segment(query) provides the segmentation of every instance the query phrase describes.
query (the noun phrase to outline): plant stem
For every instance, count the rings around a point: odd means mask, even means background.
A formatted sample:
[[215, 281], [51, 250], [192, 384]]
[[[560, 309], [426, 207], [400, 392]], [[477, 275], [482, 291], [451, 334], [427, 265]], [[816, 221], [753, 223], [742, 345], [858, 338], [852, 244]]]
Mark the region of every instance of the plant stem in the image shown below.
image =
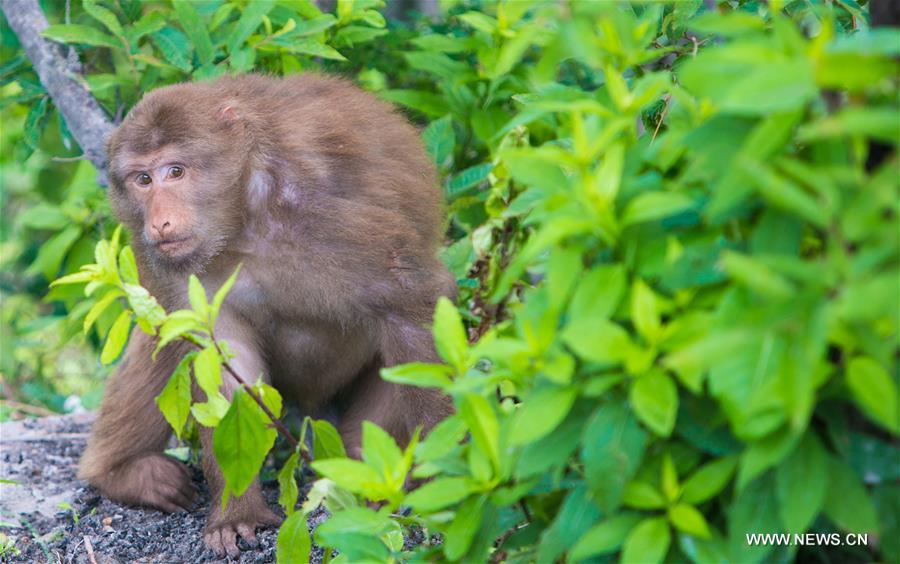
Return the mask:
[[213, 345], [222, 359], [223, 366], [226, 370], [238, 383], [258, 405], [271, 421], [276, 430], [281, 434], [294, 450], [298, 452], [303, 460], [307, 463], [311, 463], [311, 458], [308, 452], [301, 448], [299, 442], [290, 432], [281, 420], [277, 417], [272, 412], [259, 396], [248, 383], [232, 366], [225, 355], [214, 335], [210, 334]]

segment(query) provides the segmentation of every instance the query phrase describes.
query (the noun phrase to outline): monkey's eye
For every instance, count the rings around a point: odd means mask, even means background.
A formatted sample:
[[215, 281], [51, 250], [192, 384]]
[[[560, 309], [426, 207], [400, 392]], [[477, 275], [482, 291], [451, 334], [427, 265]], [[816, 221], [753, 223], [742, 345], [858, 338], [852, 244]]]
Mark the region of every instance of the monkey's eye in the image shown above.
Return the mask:
[[183, 176], [184, 172], [183, 167], [179, 166], [174, 166], [169, 169], [169, 178], [179, 178]]
[[139, 185], [144, 186], [149, 186], [152, 182], [152, 178], [146, 173], [139, 173], [136, 177], [136, 181]]

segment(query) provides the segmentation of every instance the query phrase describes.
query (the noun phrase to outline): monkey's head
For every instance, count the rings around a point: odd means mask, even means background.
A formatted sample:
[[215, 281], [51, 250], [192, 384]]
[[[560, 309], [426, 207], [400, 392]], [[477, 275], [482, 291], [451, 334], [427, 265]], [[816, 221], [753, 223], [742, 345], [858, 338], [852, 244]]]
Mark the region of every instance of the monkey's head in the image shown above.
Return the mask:
[[139, 255], [156, 269], [200, 271], [217, 255], [240, 230], [243, 220], [241, 200], [248, 173], [248, 145], [243, 142], [244, 130], [233, 106], [203, 91], [203, 86], [189, 84], [166, 87], [148, 94], [130, 113], [108, 141], [110, 197], [114, 213], [132, 232], [132, 243]]

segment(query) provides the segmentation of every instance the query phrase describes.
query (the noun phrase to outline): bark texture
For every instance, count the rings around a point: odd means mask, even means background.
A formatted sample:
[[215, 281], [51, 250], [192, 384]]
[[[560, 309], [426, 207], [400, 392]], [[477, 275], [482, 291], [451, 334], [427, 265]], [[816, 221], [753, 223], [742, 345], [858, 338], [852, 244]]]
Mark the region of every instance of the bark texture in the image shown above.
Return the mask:
[[22, 46], [41, 82], [86, 156], [98, 170], [101, 183], [106, 184], [107, 159], [105, 145], [106, 138], [114, 127], [110, 119], [98, 103], [77, 71], [70, 66], [61, 47], [57, 44], [43, 37], [41, 33], [49, 24], [37, 0], [0, 0], [0, 7]]

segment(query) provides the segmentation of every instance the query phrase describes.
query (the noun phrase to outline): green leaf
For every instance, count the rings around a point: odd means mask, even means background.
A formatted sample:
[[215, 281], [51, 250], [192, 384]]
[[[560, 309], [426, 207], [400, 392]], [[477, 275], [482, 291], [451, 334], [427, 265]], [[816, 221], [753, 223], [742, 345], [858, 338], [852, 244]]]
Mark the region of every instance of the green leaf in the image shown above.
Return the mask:
[[405, 497], [403, 504], [410, 506], [416, 511], [429, 513], [443, 509], [451, 505], [458, 503], [473, 493], [474, 489], [470, 479], [462, 477], [445, 477], [436, 479], [418, 488]]
[[569, 560], [575, 562], [595, 556], [614, 552], [623, 544], [629, 533], [642, 518], [639, 513], [625, 512], [613, 516], [599, 523], [586, 532], [576, 544], [569, 553]]
[[55, 24], [47, 27], [40, 34], [47, 38], [62, 43], [72, 43], [81, 44], [99, 47], [106, 47], [116, 49], [120, 49], [124, 46], [113, 37], [94, 28], [89, 26], [74, 24]]
[[634, 475], [643, 457], [647, 438], [645, 433], [622, 403], [618, 402], [610, 402], [601, 406], [587, 422], [582, 443], [581, 457], [584, 463], [585, 478], [595, 495], [597, 503], [605, 512], [612, 513], [621, 503], [625, 485]]
[[281, 564], [308, 562], [310, 558], [311, 541], [307, 523], [306, 513], [298, 512], [288, 516], [279, 529], [277, 537], [276, 560]]
[[159, 304], [155, 298], [142, 286], [124, 283], [122, 287], [125, 291], [130, 306], [139, 320], [147, 321], [152, 327], [157, 327], [166, 319], [166, 312]]
[[86, 335], [91, 327], [100, 315], [119, 297], [124, 295], [121, 291], [115, 288], [111, 288], [110, 290], [95, 302], [85, 317], [83, 324], [83, 331]]
[[592, 188], [596, 196], [607, 205], [611, 204], [615, 200], [620, 188], [624, 166], [624, 162], [625, 148], [623, 143], [619, 142], [609, 147], [598, 168]]
[[125, 246], [120, 250], [118, 261], [119, 273], [123, 281], [128, 284], [138, 285], [140, 283], [137, 265], [133, 251], [130, 246]]
[[765, 474], [739, 491], [728, 512], [728, 532], [730, 548], [730, 561], [739, 562], [760, 562], [775, 548], [772, 544], [748, 545], [746, 538], [747, 533], [758, 532], [778, 533], [783, 531], [779, 524], [774, 486], [771, 474]]
[[622, 503], [627, 506], [638, 509], [659, 509], [666, 506], [666, 500], [660, 492], [649, 483], [638, 481], [632, 481], [627, 484], [623, 492]]
[[469, 192], [470, 189], [477, 186], [488, 179], [491, 171], [493, 168], [493, 163], [482, 163], [484, 164], [475, 165], [455, 174], [448, 179], [446, 186], [446, 197], [451, 200], [464, 194]]
[[172, 27], [165, 27], [149, 35], [162, 53], [165, 59], [175, 67], [184, 72], [189, 72], [194, 68], [191, 62], [192, 48], [187, 38], [183, 33]]
[[120, 37], [124, 34], [122, 26], [114, 12], [98, 4], [96, 0], [83, 0], [82, 6], [86, 12], [99, 21], [111, 32], [115, 35]]
[[900, 433], [900, 414], [898, 414], [898, 390], [894, 381], [884, 368], [873, 359], [869, 357], [855, 357], [847, 364], [846, 381], [855, 401], [868, 417], [885, 428], [895, 433]]
[[145, 14], [136, 22], [126, 30], [126, 35], [133, 47], [139, 39], [144, 36], [158, 31], [166, 26], [166, 21], [164, 16], [158, 11], [152, 11]]
[[418, 447], [416, 451], [416, 460], [420, 462], [426, 462], [438, 459], [446, 455], [456, 448], [466, 435], [466, 427], [462, 419], [458, 416], [452, 416], [442, 421], [432, 428], [427, 437]]
[[193, 44], [196, 53], [201, 65], [209, 64], [213, 62], [215, 52], [210, 37], [205, 24], [197, 12], [193, 4], [187, 0], [173, 0], [173, 7], [177, 16], [177, 21], [190, 39]]
[[636, 378], [630, 389], [629, 400], [636, 414], [640, 420], [658, 435], [666, 437], [670, 435], [674, 427], [679, 404], [677, 387], [669, 375], [659, 370], [653, 370]]
[[797, 141], [804, 142], [836, 138], [848, 136], [858, 136], [867, 137], [883, 141], [887, 143], [896, 143], [897, 135], [897, 123], [900, 118], [900, 112], [894, 107], [870, 107], [848, 106], [815, 122], [801, 126], [798, 132]]
[[156, 404], [180, 440], [191, 409], [191, 402], [192, 398], [190, 368], [193, 354], [185, 356], [176, 367], [164, 389], [155, 399]]
[[466, 554], [476, 533], [481, 525], [486, 500], [485, 495], [471, 497], [463, 502], [457, 510], [454, 519], [446, 530], [443, 548], [446, 558], [450, 561], [458, 561]]
[[824, 512], [831, 522], [844, 531], [856, 533], [877, 533], [880, 529], [877, 511], [865, 487], [847, 464], [833, 457], [829, 457], [826, 469], [828, 477], [828, 485], [824, 508]]
[[464, 327], [456, 306], [446, 297], [440, 297], [437, 303], [434, 316], [433, 329], [435, 344], [438, 354], [461, 374], [467, 370], [468, 350], [468, 344]]
[[453, 385], [449, 375], [453, 372], [448, 366], [444, 365], [421, 363], [410, 363], [381, 369], [381, 375], [384, 380], [400, 384], [428, 388], [432, 387], [446, 389]]
[[710, 530], [703, 515], [693, 506], [684, 503], [680, 503], [673, 506], [668, 509], [668, 518], [673, 525], [680, 530], [689, 534], [702, 538], [709, 538], [711, 535]]
[[609, 319], [616, 310], [624, 294], [626, 278], [624, 269], [621, 264], [596, 266], [583, 276], [576, 287], [568, 312], [569, 317], [573, 319], [591, 318], [596, 319]]
[[724, 251], [721, 256], [721, 264], [725, 271], [737, 282], [768, 298], [779, 300], [787, 299], [794, 294], [794, 289], [789, 282], [757, 259], [733, 251]]
[[439, 167], [447, 164], [447, 160], [451, 157], [456, 143], [452, 118], [449, 114], [443, 117], [430, 123], [426, 129], [422, 132], [422, 138], [426, 149], [431, 156], [433, 160]]
[[209, 305], [207, 301], [207, 297], [206, 292], [199, 279], [196, 275], [191, 274], [189, 278], [188, 291], [189, 300], [192, 308], [201, 319], [205, 320], [209, 318]]
[[345, 557], [345, 562], [384, 562], [388, 560], [389, 550], [379, 537], [394, 528], [392, 521], [385, 516], [363, 507], [354, 507], [337, 512], [315, 529], [315, 542], [321, 546], [338, 546]]
[[354, 493], [370, 495], [375, 495], [382, 490], [382, 479], [374, 468], [360, 461], [343, 458], [339, 459], [313, 460], [311, 466], [317, 473], [332, 480], [339, 486]]
[[336, 428], [330, 422], [323, 420], [313, 420], [312, 424], [314, 441], [313, 442], [313, 454], [316, 459], [342, 458], [347, 456], [344, 445]]
[[222, 395], [220, 394], [209, 398], [207, 402], [195, 403], [191, 406], [191, 412], [195, 419], [202, 425], [208, 427], [216, 427], [229, 409], [230, 405], [229, 401]]
[[659, 339], [661, 331], [661, 324], [656, 295], [642, 280], [636, 279], [632, 287], [631, 298], [631, 313], [632, 321], [641, 336], [650, 344], [655, 344]]
[[299, 491], [296, 478], [296, 472], [299, 462], [299, 454], [295, 451], [287, 460], [279, 471], [277, 476], [277, 480], [279, 485], [279, 496], [278, 501], [287, 516], [290, 517], [294, 512], [298, 499]]
[[194, 361], [194, 372], [198, 385], [206, 394], [208, 398], [216, 397], [221, 394], [220, 389], [223, 383], [221, 371], [221, 359], [219, 353], [213, 346], [209, 346], [198, 352]]
[[671, 537], [667, 521], [663, 518], [646, 518], [635, 526], [630, 532], [625, 540], [621, 557], [621, 562], [649, 564], [663, 561], [670, 545]]
[[154, 355], [166, 345], [188, 333], [201, 330], [203, 326], [201, 321], [194, 311], [190, 310], [178, 310], [168, 315], [159, 329], [159, 338]]
[[222, 502], [229, 493], [239, 497], [247, 490], [258, 474], [266, 457], [274, 444], [277, 432], [271, 427], [270, 421], [255, 402], [241, 387], [235, 390], [230, 407], [213, 432], [213, 447], [215, 455], [225, 481], [225, 489]]
[[282, 413], [283, 401], [281, 396], [277, 389], [259, 379], [253, 386], [253, 390], [263, 403], [276, 418], [281, 417]]
[[107, 365], [116, 360], [121, 353], [127, 341], [131, 324], [132, 313], [126, 310], [120, 313], [120, 314], [108, 332], [106, 341], [102, 350], [100, 360], [102, 365]]
[[332, 47], [321, 43], [311, 39], [294, 39], [281, 47], [289, 52], [296, 54], [301, 54], [333, 60], [343, 61], [347, 60], [342, 54]]
[[622, 361], [631, 342], [626, 331], [616, 323], [599, 318], [580, 318], [567, 325], [560, 335], [562, 339], [578, 356], [587, 361], [609, 363], [617, 363]]
[[[17, 215], [16, 219], [20, 225], [34, 229], [60, 230], [68, 225], [70, 220], [60, 207], [44, 202], [42, 202], [26, 209]], [[46, 98], [44, 98], [40, 104], [46, 111]]]
[[363, 430], [362, 445], [362, 458], [366, 463], [380, 473], [384, 482], [395, 486], [399, 488], [402, 484], [405, 477], [402, 473], [402, 454], [393, 437], [380, 427], [369, 421], [363, 421], [362, 426]]
[[512, 428], [509, 438], [510, 443], [514, 445], [521, 445], [535, 441], [545, 436], [556, 428], [568, 414], [574, 402], [578, 395], [577, 388], [567, 387], [548, 386], [537, 389], [527, 397], [517, 411], [513, 419]]
[[712, 461], [696, 470], [682, 485], [682, 501], [695, 505], [710, 499], [721, 491], [731, 479], [737, 466], [738, 458], [731, 456]]
[[430, 117], [437, 117], [446, 115], [448, 110], [447, 103], [444, 98], [434, 93], [415, 90], [399, 89], [392, 90], [383, 90], [377, 93], [381, 98], [416, 110]]
[[556, 514], [554, 521], [542, 534], [535, 562], [555, 562], [563, 552], [567, 550], [599, 519], [602, 514], [594, 502], [588, 488], [581, 484], [571, 490], [565, 498]]
[[494, 469], [500, 468], [499, 445], [499, 426], [496, 415], [487, 400], [480, 395], [469, 393], [461, 397], [459, 405], [459, 414], [468, 427], [475, 445], [493, 464]]
[[777, 469], [776, 476], [776, 490], [778, 501], [779, 516], [788, 533], [805, 533], [823, 506], [828, 484], [828, 461], [827, 454], [813, 431], [808, 431], [805, 437], [791, 455], [783, 460]]
[[656, 191], [641, 194], [629, 202], [625, 209], [622, 219], [623, 226], [631, 225], [644, 222], [655, 221], [675, 215], [693, 207], [694, 203], [691, 198], [683, 194], [675, 192], [660, 192]]
[[48, 280], [52, 280], [59, 271], [67, 252], [83, 234], [81, 227], [77, 225], [70, 225], [46, 241], [40, 248], [36, 257], [26, 270], [27, 275], [41, 273]]
[[228, 53], [233, 53], [238, 50], [249, 36], [262, 24], [263, 18], [271, 11], [275, 4], [275, 0], [257, 0], [247, 5], [241, 12], [240, 18], [226, 41], [227, 49]]
[[216, 292], [213, 299], [210, 310], [211, 324], [214, 326], [223, 303], [236, 281], [241, 269], [240, 263], [235, 270]]

